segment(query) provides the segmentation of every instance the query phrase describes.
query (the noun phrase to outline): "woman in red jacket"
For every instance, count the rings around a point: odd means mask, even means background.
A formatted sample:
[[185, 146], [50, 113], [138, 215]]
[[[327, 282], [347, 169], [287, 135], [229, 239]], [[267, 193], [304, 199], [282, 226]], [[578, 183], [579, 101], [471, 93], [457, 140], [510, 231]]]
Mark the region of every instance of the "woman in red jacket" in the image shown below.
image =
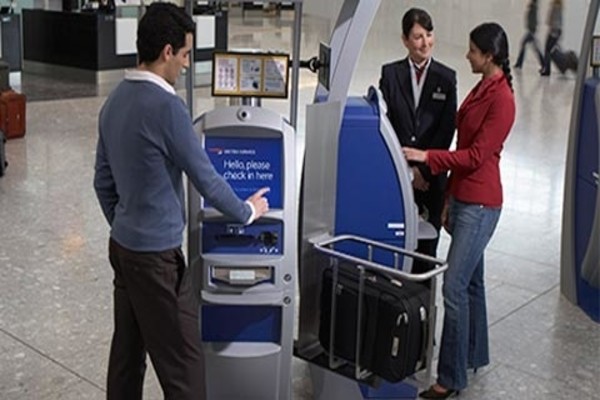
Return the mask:
[[453, 151], [432, 149], [425, 151], [406, 147], [402, 150], [407, 160], [427, 163], [434, 175], [451, 171], [447, 189], [447, 202], [442, 220], [445, 227], [452, 237], [447, 259], [449, 267], [444, 277], [443, 293], [445, 313], [439, 358], [437, 383], [419, 395], [423, 398], [432, 399], [448, 398], [467, 386], [467, 368], [477, 369], [489, 363], [487, 318], [484, 281], [484, 251], [494, 231], [501, 212], [502, 192], [499, 165], [501, 151], [515, 119], [515, 103], [512, 89], [507, 35], [497, 23], [485, 23], [475, 28], [470, 34], [469, 50], [467, 54], [473, 73], [480, 73], [482, 78], [465, 99], [457, 113], [457, 148]]

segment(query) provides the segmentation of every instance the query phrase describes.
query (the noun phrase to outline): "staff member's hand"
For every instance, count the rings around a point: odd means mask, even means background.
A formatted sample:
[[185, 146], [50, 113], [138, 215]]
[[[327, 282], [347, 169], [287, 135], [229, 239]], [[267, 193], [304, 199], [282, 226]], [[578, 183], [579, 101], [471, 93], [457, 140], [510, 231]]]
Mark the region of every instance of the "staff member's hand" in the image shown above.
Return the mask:
[[426, 162], [427, 160], [427, 151], [425, 151], [413, 148], [407, 147], [403, 147], [402, 150], [405, 157], [407, 161]]
[[413, 186], [416, 190], [423, 191], [428, 191], [429, 189], [429, 182], [427, 182], [421, 173], [418, 167], [412, 167], [413, 177], [413, 183], [412, 181]]
[[250, 196], [246, 201], [251, 204], [253, 212], [250, 223], [256, 220], [265, 214], [269, 209], [268, 199], [263, 196], [271, 190], [267, 187], [263, 187]]

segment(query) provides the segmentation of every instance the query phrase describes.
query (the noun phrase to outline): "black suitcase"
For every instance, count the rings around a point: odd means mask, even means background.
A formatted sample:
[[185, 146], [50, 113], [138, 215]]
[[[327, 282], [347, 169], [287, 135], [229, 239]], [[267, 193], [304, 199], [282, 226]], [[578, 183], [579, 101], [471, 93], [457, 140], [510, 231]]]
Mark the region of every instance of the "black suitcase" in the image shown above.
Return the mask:
[[[363, 309], [361, 329], [360, 367], [390, 382], [398, 382], [425, 367], [428, 338], [430, 290], [427, 286], [421, 283], [391, 279], [383, 275], [367, 272], [363, 294]], [[355, 364], [359, 279], [358, 269], [344, 265], [339, 268], [338, 280], [336, 287], [336, 309], [334, 347], [333, 353], [337, 357]], [[333, 269], [328, 269], [324, 271], [321, 295], [321, 309], [319, 339], [324, 349], [330, 353], [331, 299]]]
[[6, 168], [8, 164], [6, 160], [5, 152], [5, 148], [6, 138], [3, 132], [0, 129], [0, 177], [4, 176]]
[[551, 53], [551, 58], [554, 63], [563, 75], [567, 70], [572, 69], [575, 73], [577, 70], [578, 62], [578, 58], [575, 52], [571, 50], [567, 51], [563, 51], [559, 46], [555, 46]]
[[567, 67], [575, 72], [577, 72], [578, 66], [578, 59], [577, 55], [574, 51], [570, 50], [566, 52], [567, 63]]

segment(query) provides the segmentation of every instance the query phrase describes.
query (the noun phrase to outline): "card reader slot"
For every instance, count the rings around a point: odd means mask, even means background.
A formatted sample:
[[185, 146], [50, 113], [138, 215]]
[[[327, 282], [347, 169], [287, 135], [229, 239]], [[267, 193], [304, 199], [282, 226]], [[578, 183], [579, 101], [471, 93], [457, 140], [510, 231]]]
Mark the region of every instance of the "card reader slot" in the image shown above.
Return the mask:
[[257, 238], [253, 235], [245, 234], [226, 233], [220, 234], [215, 235], [215, 240], [219, 243], [231, 246], [247, 246], [253, 244], [257, 242]]
[[266, 246], [273, 246], [277, 245], [278, 241], [278, 236], [277, 232], [263, 231], [257, 237], [253, 235], [247, 234], [230, 233], [216, 234], [214, 239], [219, 243], [224, 245], [233, 246], [246, 246], [256, 244], [262, 244]]

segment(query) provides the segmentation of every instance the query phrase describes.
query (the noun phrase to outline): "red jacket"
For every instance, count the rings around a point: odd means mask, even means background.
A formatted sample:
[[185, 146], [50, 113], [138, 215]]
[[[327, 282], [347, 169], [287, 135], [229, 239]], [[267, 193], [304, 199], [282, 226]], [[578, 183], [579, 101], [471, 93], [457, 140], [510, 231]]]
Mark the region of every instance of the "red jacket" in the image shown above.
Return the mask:
[[503, 201], [499, 165], [501, 150], [515, 120], [515, 105], [513, 93], [504, 75], [500, 73], [479, 82], [464, 100], [457, 114], [457, 147], [456, 151], [436, 150], [428, 150], [427, 162], [433, 174], [437, 174], [450, 170], [451, 174], [448, 182], [447, 193], [462, 202], [485, 205], [491, 207], [500, 207]]

